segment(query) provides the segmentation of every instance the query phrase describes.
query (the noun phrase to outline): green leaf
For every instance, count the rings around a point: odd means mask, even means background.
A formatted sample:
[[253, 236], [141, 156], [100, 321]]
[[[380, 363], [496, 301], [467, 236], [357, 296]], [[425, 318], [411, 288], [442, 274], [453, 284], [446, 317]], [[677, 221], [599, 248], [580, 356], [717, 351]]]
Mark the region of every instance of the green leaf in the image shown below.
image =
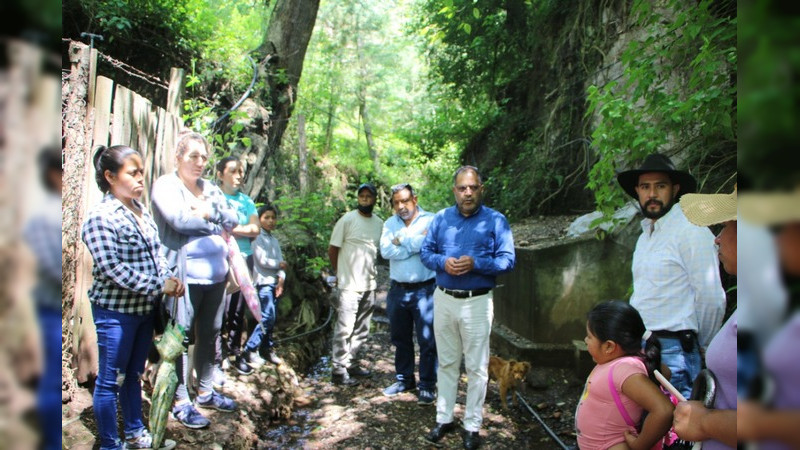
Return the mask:
[[473, 8], [473, 16], [477, 19], [481, 18], [480, 17], [480, 12], [478, 8]]

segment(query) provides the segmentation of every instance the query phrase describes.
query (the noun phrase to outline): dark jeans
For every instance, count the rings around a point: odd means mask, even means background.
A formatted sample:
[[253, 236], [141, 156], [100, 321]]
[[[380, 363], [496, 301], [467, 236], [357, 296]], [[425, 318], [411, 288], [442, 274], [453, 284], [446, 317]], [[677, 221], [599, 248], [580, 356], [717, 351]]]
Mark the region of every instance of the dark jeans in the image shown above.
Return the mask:
[[[240, 356], [242, 345], [242, 337], [244, 333], [246, 314], [246, 304], [240, 290], [232, 294], [226, 295], [223, 322], [223, 333], [226, 333], [226, 339], [223, 345], [220, 338], [217, 342], [217, 346], [215, 362], [220, 364], [224, 356], [234, 355]], [[253, 255], [244, 257], [251, 275], [253, 270]]]
[[41, 424], [41, 430], [43, 439], [42, 446], [45, 450], [61, 449], [61, 434], [60, 430], [61, 418], [61, 353], [62, 328], [61, 321], [61, 310], [40, 306], [37, 310], [42, 339], [42, 346], [44, 354], [44, 368], [38, 388], [37, 396], [39, 417]]
[[113, 311], [91, 304], [97, 332], [98, 350], [98, 372], [93, 399], [93, 408], [98, 430], [101, 449], [117, 449], [120, 445], [117, 424], [117, 398], [119, 398], [123, 419], [124, 431], [127, 438], [139, 435], [144, 428], [142, 417], [142, 401], [140, 377], [144, 370], [144, 365], [153, 336], [154, 314], [140, 316]]
[[275, 291], [276, 285], [258, 285], [256, 288], [260, 301], [262, 317], [261, 322], [255, 328], [253, 332], [250, 336], [245, 346], [245, 352], [257, 351], [258, 350], [269, 351], [274, 345], [272, 338], [272, 334], [276, 319], [275, 296]]
[[437, 382], [437, 355], [433, 324], [433, 293], [435, 289], [435, 283], [412, 289], [406, 289], [393, 280], [387, 298], [387, 314], [390, 320], [391, 340], [396, 349], [395, 356], [396, 380], [409, 384], [414, 382], [415, 358], [413, 337], [415, 328], [418, 343], [420, 348], [419, 377], [419, 388], [429, 390], [434, 390]]

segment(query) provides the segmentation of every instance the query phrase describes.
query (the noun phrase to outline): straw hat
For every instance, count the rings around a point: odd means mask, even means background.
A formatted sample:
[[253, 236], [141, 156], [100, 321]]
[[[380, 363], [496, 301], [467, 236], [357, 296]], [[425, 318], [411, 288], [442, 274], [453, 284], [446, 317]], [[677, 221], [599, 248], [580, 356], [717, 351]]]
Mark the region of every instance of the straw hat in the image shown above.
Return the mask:
[[737, 220], [737, 191], [735, 185], [733, 192], [729, 194], [700, 194], [690, 193], [683, 196], [680, 200], [681, 209], [688, 220], [692, 223], [699, 226], [708, 226], [725, 222]]
[[775, 225], [782, 225], [791, 222], [800, 222], [800, 185], [794, 191], [788, 192], [750, 192], [744, 193], [740, 200], [740, 205], [743, 218], [753, 224], [770, 226]]

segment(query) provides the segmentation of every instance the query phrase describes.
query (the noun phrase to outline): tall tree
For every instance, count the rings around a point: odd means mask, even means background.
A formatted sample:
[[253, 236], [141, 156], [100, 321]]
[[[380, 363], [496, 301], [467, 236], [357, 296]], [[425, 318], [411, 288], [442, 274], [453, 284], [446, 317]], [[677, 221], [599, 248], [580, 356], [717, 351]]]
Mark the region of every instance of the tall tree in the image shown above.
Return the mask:
[[273, 154], [280, 145], [297, 97], [297, 86], [301, 76], [307, 47], [314, 27], [320, 0], [278, 0], [271, 16], [264, 41], [255, 52], [260, 62], [259, 69], [266, 84], [257, 94], [258, 99], [269, 111], [268, 121], [264, 128], [266, 139], [253, 141], [258, 148], [254, 166], [256, 170], [250, 171], [243, 190], [255, 199], [266, 183], [267, 170], [263, 167], [267, 157]]

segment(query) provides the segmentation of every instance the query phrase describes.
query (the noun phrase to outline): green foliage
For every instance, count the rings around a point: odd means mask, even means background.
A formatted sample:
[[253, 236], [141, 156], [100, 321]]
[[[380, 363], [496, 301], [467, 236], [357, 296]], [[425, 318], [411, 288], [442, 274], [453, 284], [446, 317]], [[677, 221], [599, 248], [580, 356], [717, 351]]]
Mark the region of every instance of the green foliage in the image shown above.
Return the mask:
[[594, 193], [597, 206], [607, 220], [628, 199], [616, 182], [615, 171], [635, 166], [648, 154], [659, 152], [672, 156], [697, 177], [702, 189], [718, 190], [732, 173], [719, 173], [719, 166], [731, 167], [736, 158], [736, 87], [735, 80], [737, 56], [736, 43], [736, 17], [719, 17], [712, 12], [713, 1], [705, 0], [690, 6], [678, 0], [669, 1], [663, 8], [654, 9], [651, 2], [640, 0], [633, 5], [635, 23], [647, 32], [642, 38], [631, 41], [620, 57], [623, 72], [620, 78], [599, 86], [588, 86], [588, 115], [597, 115], [599, 119], [592, 136], [598, 160], [590, 170], [588, 186]]
[[[203, 135], [212, 146], [213, 151], [209, 158], [207, 168], [213, 173], [217, 161], [232, 154], [238, 148], [248, 148], [251, 144], [251, 138], [244, 136], [244, 126], [238, 119], [246, 119], [246, 113], [239, 111], [234, 111], [229, 115], [233, 124], [230, 128], [213, 128], [218, 117], [213, 107], [199, 96], [188, 96], [184, 101], [184, 110], [183, 119], [186, 127]], [[187, 76], [186, 88], [191, 92], [201, 88], [201, 81], [195, 70], [195, 65], [193, 61], [192, 68], [192, 73]]]
[[327, 256], [327, 249], [331, 231], [336, 221], [346, 209], [343, 203], [329, 200], [330, 193], [323, 190], [305, 195], [299, 195], [295, 193], [286, 193], [274, 201], [279, 210], [279, 224], [276, 234], [279, 236], [284, 257], [295, 269], [295, 273], [301, 273], [308, 279], [318, 279], [322, 269], [330, 266]]
[[[428, 75], [414, 40], [405, 30], [412, 12], [410, 0], [372, 1], [358, 3], [322, 2], [316, 26], [307, 54], [295, 114], [305, 115], [308, 145], [327, 177], [341, 189], [337, 180], [344, 178], [350, 186], [369, 180], [385, 188], [400, 182], [410, 182], [420, 193], [421, 204], [428, 210], [452, 202], [449, 177], [458, 164], [458, 152], [453, 139], [438, 132], [437, 128], [460, 127], [452, 132], [463, 143], [474, 127], [464, 129], [465, 120], [453, 121], [452, 117], [465, 115], [465, 109], [437, 94], [437, 86], [428, 86]], [[359, 116], [359, 103], [363, 100], [366, 104], [379, 161], [379, 169], [376, 174], [367, 146], [362, 120]], [[295, 128], [290, 128], [287, 137], [295, 134]], [[442, 174], [447, 181], [442, 185]]]

